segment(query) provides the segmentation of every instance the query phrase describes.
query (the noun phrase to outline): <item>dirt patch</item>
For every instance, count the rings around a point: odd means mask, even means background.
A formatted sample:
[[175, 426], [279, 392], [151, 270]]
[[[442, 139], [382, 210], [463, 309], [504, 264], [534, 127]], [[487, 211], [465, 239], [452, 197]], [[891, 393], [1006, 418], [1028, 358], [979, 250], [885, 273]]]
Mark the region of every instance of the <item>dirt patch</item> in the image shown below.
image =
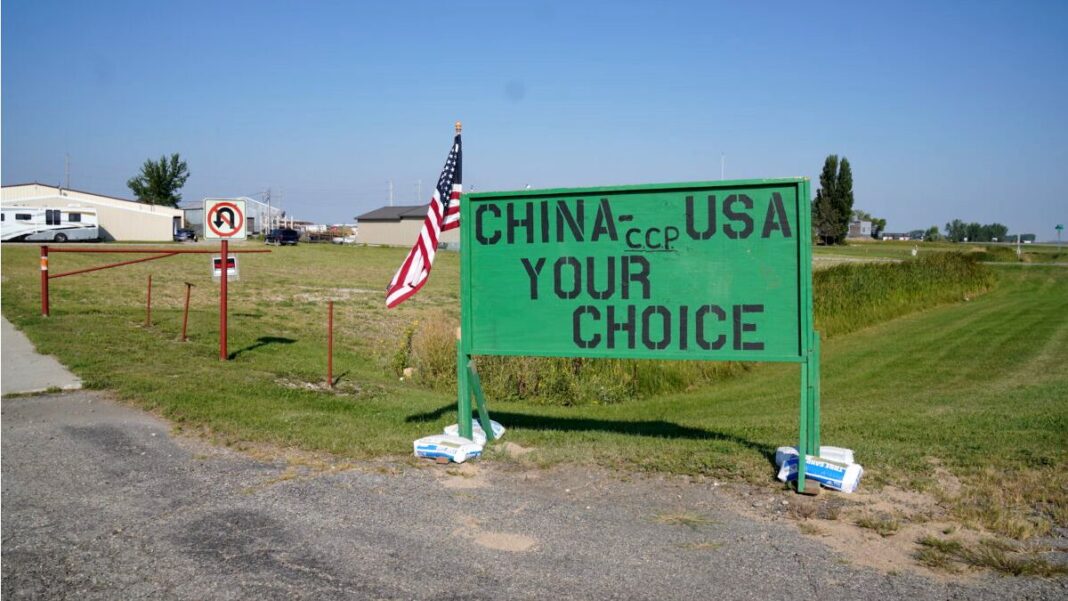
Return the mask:
[[469, 463], [455, 465], [449, 464], [445, 469], [436, 471], [436, 475], [444, 487], [450, 489], [464, 490], [469, 489], [479, 489], [488, 485], [479, 466]]
[[535, 449], [523, 447], [515, 443], [509, 442], [505, 442], [500, 445], [500, 451], [512, 458], [518, 458], [531, 452]]
[[[819, 497], [804, 497], [785, 490], [771, 494], [765, 489], [742, 486], [733, 490], [733, 504], [738, 512], [762, 521], [791, 523], [803, 534], [824, 543], [851, 564], [875, 569], [885, 573], [912, 572], [931, 578], [957, 581], [971, 577], [976, 574], [954, 574], [933, 570], [917, 562], [918, 540], [928, 536], [943, 538], [950, 532], [956, 538], [969, 542], [977, 541], [981, 536], [978, 532], [964, 531], [951, 521], [948, 512], [935, 495], [887, 486], [879, 490], [862, 489], [848, 495], [824, 489]], [[955, 479], [947, 471], [946, 487], [951, 488]]]
[[320, 381], [312, 382], [287, 378], [279, 378], [274, 381], [279, 385], [294, 390], [301, 390], [331, 394], [340, 396], [351, 395], [362, 395], [365, 389], [357, 383], [353, 381], [343, 378], [338, 379], [332, 388], [324, 379]]
[[483, 530], [477, 519], [470, 516], [460, 516], [458, 520], [461, 525], [453, 531], [453, 535], [469, 539], [476, 544], [483, 547], [495, 550], [516, 553], [521, 553], [529, 551], [536, 545], [537, 541], [531, 537], [515, 533], [497, 532]]
[[934, 471], [935, 478], [938, 488], [943, 495], [948, 498], [955, 498], [960, 495], [962, 487], [961, 481], [952, 473], [947, 468], [943, 467], [938, 459], [933, 457], [927, 459]]
[[907, 571], [941, 579], [960, 580], [963, 576], [934, 571], [917, 563], [915, 557], [918, 548], [917, 541], [926, 536], [939, 536], [944, 530], [954, 528], [947, 522], [930, 522], [919, 524], [904, 524], [891, 534], [884, 536], [873, 530], [859, 527], [850, 516], [835, 521], [821, 520], [808, 520], [801, 523], [815, 528], [812, 534], [838, 553], [851, 564], [872, 568], [886, 573]]
[[522, 535], [505, 533], [483, 532], [475, 536], [474, 541], [477, 545], [496, 550], [512, 552], [525, 552], [530, 550], [535, 544], [535, 539]]

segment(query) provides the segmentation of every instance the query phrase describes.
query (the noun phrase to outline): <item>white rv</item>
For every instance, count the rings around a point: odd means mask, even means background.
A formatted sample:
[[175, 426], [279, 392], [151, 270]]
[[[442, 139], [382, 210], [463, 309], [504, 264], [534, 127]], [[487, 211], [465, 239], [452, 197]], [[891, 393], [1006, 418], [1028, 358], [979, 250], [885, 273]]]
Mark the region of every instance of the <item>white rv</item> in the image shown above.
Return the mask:
[[0, 208], [0, 241], [51, 241], [58, 242], [99, 240], [99, 235], [97, 213], [95, 208], [73, 207], [60, 208], [50, 207], [9, 207]]

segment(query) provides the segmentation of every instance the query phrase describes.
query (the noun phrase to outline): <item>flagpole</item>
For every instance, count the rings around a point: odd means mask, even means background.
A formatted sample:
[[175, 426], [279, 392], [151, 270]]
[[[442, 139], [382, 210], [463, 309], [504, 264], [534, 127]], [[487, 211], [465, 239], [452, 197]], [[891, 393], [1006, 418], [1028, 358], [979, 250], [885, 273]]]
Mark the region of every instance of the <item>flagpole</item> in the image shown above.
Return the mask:
[[[458, 435], [465, 438], [473, 439], [473, 428], [471, 410], [471, 394], [468, 375], [468, 364], [470, 357], [465, 353], [462, 338], [462, 329], [457, 326], [457, 388], [458, 398], [457, 409], [458, 413], [457, 417]], [[455, 121], [455, 135], [460, 135], [462, 131], [462, 121]], [[462, 273], [458, 283], [461, 289], [457, 297], [461, 299], [461, 324], [462, 322]], [[461, 241], [460, 250], [461, 258], [459, 262], [461, 271], [463, 268], [462, 256], [464, 251]]]

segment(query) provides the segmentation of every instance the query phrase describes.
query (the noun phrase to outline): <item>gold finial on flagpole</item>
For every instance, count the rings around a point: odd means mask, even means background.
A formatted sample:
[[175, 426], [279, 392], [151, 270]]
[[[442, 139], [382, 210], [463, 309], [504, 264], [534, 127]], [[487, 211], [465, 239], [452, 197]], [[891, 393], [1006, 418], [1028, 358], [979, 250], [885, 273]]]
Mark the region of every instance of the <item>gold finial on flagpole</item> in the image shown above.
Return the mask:
[[455, 124], [455, 128], [456, 134], [460, 134], [462, 129], [462, 125], [461, 121], [456, 121]]

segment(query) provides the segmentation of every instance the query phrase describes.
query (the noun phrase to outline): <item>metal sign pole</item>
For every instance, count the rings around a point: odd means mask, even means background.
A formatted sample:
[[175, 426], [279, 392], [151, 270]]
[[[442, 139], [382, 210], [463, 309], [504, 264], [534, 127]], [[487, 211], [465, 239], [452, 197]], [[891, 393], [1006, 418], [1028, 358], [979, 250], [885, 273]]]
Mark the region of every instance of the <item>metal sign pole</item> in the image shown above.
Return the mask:
[[334, 389], [333, 370], [333, 328], [334, 306], [334, 301], [330, 300], [328, 303], [328, 353], [327, 376], [327, 383], [330, 389]]
[[472, 440], [473, 430], [471, 409], [471, 394], [467, 364], [470, 357], [464, 352], [462, 339], [458, 338], [456, 343], [457, 353], [457, 359], [458, 413], [457, 420], [459, 436]]
[[221, 247], [222, 263], [223, 267], [220, 286], [220, 323], [219, 354], [221, 362], [228, 360], [227, 345], [227, 316], [228, 294], [228, 275], [227, 271], [228, 261], [228, 240], [224, 238], [221, 242]]

